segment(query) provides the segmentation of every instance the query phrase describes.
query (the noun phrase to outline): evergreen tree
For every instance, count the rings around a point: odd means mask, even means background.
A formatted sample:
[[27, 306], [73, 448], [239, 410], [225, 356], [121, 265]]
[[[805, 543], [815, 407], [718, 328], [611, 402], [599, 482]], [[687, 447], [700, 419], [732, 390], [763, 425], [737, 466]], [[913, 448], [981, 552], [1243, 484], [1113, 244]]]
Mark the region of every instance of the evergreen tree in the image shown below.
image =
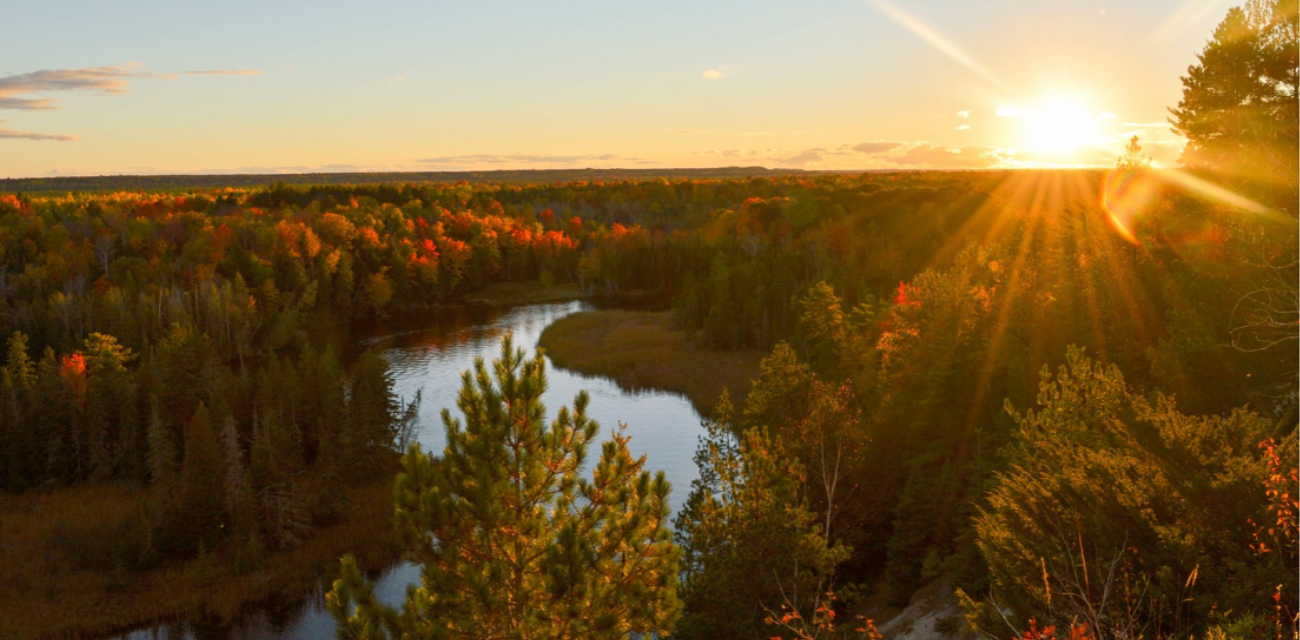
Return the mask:
[[1021, 414], [1007, 406], [1018, 427], [1008, 451], [1009, 469], [998, 476], [975, 527], [999, 600], [1024, 619], [1034, 617], [1043, 622], [1084, 621], [1106, 637], [1123, 637], [1136, 628], [1168, 629], [1171, 637], [1201, 637], [1205, 625], [1231, 611], [1238, 615], [1271, 611], [1274, 586], [1282, 590], [1283, 602], [1296, 602], [1296, 569], [1252, 552], [1256, 523], [1267, 521], [1266, 467], [1257, 446], [1274, 429], [1270, 422], [1244, 409], [1205, 417], [1179, 413], [1170, 397], [1159, 396], [1153, 401], [1131, 391], [1118, 368], [1093, 361], [1073, 347], [1055, 376], [1043, 369], [1037, 409]]
[[766, 620], [784, 618], [783, 611], [809, 621], [828, 610], [834, 568], [849, 556], [849, 548], [831, 543], [822, 527], [825, 521], [809, 508], [804, 491], [804, 470], [799, 463], [765, 427], [737, 428], [729, 395], [724, 391], [712, 419], [703, 422], [707, 433], [694, 457], [701, 473], [675, 523], [685, 556], [683, 594], [687, 610], [677, 631], [685, 638], [763, 638]]
[[1243, 7], [1233, 7], [1215, 30], [1212, 38], [1183, 78], [1183, 96], [1177, 108], [1171, 109], [1173, 127], [1188, 140], [1182, 161], [1189, 166], [1211, 170], [1238, 183], [1251, 185], [1276, 205], [1293, 210], [1296, 205], [1298, 138], [1297, 124], [1300, 83], [1297, 74], [1297, 3], [1293, 0], [1251, 0]]
[[316, 466], [327, 476], [338, 476], [346, 464], [346, 456], [351, 450], [347, 427], [347, 409], [344, 381], [340, 365], [332, 347], [327, 347], [318, 360], [318, 367], [313, 378], [314, 385], [308, 394], [318, 409], [319, 420], [316, 427], [317, 447]]
[[464, 376], [457, 406], [465, 415], [465, 423], [442, 411], [448, 444], [441, 458], [423, 454], [416, 445], [405, 455], [396, 490], [396, 523], [407, 548], [422, 564], [421, 585], [410, 589], [402, 612], [377, 603], [351, 558], [344, 561], [343, 575], [326, 601], [341, 625], [340, 637], [397, 638], [627, 638], [629, 633], [670, 630], [681, 608], [676, 593], [678, 554], [665, 523], [669, 486], [660, 473], [652, 479], [642, 459], [633, 459], [621, 432], [604, 444], [591, 481], [580, 476], [588, 444], [598, 433], [598, 425], [586, 417], [586, 392], [576, 396], [573, 411], [563, 407], [548, 427], [540, 398], [546, 387], [545, 362], [541, 355], [528, 362], [507, 335], [491, 373], [480, 358]]
[[41, 471], [41, 463], [44, 457], [39, 450], [39, 436], [31, 419], [32, 395], [36, 380], [36, 366], [27, 353], [28, 337], [21, 332], [14, 332], [8, 340], [6, 361], [0, 386], [2, 393], [3, 413], [0, 417], [0, 447], [4, 452], [0, 457], [0, 482], [7, 482], [12, 487], [27, 485], [34, 481]]
[[353, 449], [348, 456], [358, 464], [354, 472], [364, 473], [378, 469], [382, 460], [382, 454], [393, 446], [401, 407], [393, 390], [393, 376], [389, 363], [374, 350], [367, 350], [357, 362], [350, 381], [348, 411], [351, 445]]
[[164, 418], [175, 427], [183, 426], [194, 412], [197, 406], [207, 395], [207, 381], [211, 378], [212, 370], [217, 364], [215, 349], [209, 336], [195, 329], [174, 323], [158, 345], [157, 360], [159, 383], [159, 397]]
[[104, 479], [114, 475], [123, 468], [131, 468], [137, 478], [144, 465], [144, 444], [135, 413], [135, 386], [133, 377], [125, 365], [137, 356], [130, 349], [120, 345], [115, 337], [93, 332], [86, 339], [84, 344], [87, 378], [87, 407], [86, 412], [91, 478]]
[[176, 476], [176, 449], [170, 429], [164, 422], [159, 407], [159, 402], [156, 395], [150, 395], [151, 408], [148, 429], [148, 466], [151, 481], [164, 487], [169, 487]]
[[226, 499], [222, 457], [210, 412], [204, 404], [200, 402], [185, 431], [185, 445], [175, 527], [178, 549], [192, 549], [203, 543], [209, 549], [217, 540], [224, 524]]
[[45, 444], [46, 471], [52, 478], [63, 481], [74, 479], [77, 450], [74, 429], [74, 411], [73, 400], [60, 375], [59, 363], [52, 348], [47, 347], [38, 363], [33, 405], [42, 409], [33, 412], [35, 432], [40, 433]]

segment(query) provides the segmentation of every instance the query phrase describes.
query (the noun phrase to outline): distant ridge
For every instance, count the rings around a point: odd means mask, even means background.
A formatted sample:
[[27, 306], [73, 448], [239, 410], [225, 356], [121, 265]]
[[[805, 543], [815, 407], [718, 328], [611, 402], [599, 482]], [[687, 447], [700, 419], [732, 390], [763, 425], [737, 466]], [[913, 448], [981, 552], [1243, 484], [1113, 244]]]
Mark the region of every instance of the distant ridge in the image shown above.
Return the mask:
[[35, 192], [137, 190], [173, 190], [193, 188], [246, 187], [281, 183], [296, 185], [363, 184], [401, 182], [458, 182], [463, 180], [473, 183], [496, 182], [509, 183], [565, 182], [579, 180], [641, 180], [661, 178], [728, 179], [833, 173], [844, 172], [819, 172], [796, 169], [771, 169], [763, 167], [723, 167], [719, 168], [641, 169], [557, 169], [473, 171], [342, 173], [126, 175], [13, 178], [0, 179], [0, 193]]

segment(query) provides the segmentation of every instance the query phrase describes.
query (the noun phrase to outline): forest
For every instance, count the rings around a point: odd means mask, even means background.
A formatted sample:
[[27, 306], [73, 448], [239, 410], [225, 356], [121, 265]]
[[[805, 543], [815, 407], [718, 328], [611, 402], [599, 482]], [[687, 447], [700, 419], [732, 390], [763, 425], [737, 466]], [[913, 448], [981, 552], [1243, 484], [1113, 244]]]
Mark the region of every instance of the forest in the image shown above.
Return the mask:
[[[1114, 169], [765, 175], [747, 177], [615, 176], [587, 179], [287, 184], [0, 193], [0, 334], [7, 338], [0, 383], [0, 517], [20, 499], [112, 487], [130, 502], [87, 533], [54, 535], [43, 549], [0, 547], [16, 595], [39, 565], [104, 574], [118, 596], [173, 568], [220, 565], [231, 576], [254, 574], [362, 513], [348, 505], [347, 492], [374, 485], [393, 526], [382, 543], [424, 563], [423, 581], [401, 611], [378, 603], [352, 557], [327, 597], [343, 637], [616, 637], [652, 630], [686, 638], [880, 637], [859, 604], [873, 596], [901, 605], [928, 584], [950, 584], [967, 614], [947, 627], [997, 638], [1297, 638], [1297, 385], [1298, 379], [1295, 3], [1271, 2], [1232, 11], [1194, 69], [1172, 123], [1190, 139], [1184, 170], [1151, 169], [1136, 137]], [[731, 389], [718, 400], [696, 455], [701, 477], [692, 487], [670, 487], [618, 437], [600, 446], [591, 481], [578, 473], [596, 436], [583, 395], [548, 424], [538, 402], [546, 365], [504, 342], [500, 361], [466, 373], [445, 453], [409, 447], [420, 399], [397, 396], [389, 363], [375, 350], [349, 355], [330, 329], [422, 314], [501, 283], [564, 284], [608, 300], [646, 291], [672, 298], [674, 324], [695, 351], [762, 350], [761, 372], [748, 389]], [[1242, 24], [1258, 29], [1267, 109], [1234, 115], [1274, 124], [1261, 139], [1213, 130], [1215, 62]], [[136, 613], [90, 623], [50, 619], [52, 608], [14, 631], [17, 637], [91, 637], [148, 621]], [[1269, 29], [1286, 28], [1291, 48], [1269, 49]], [[669, 522], [668, 491], [685, 496]]]

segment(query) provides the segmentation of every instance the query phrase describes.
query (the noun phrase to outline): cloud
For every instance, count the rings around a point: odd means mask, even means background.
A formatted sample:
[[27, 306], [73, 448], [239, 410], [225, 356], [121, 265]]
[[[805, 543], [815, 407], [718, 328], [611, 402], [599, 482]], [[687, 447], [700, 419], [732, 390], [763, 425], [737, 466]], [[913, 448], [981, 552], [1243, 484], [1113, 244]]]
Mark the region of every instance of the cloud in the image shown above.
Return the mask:
[[904, 145], [900, 142], [884, 141], [874, 141], [861, 143], [852, 147], [852, 149], [864, 154], [876, 154], [886, 152], [897, 148]]
[[[0, 110], [17, 110], [22, 111], [55, 110], [61, 108], [56, 99], [48, 97], [32, 97], [32, 95], [54, 92], [88, 91], [103, 94], [116, 94], [127, 93], [129, 80], [136, 78], [174, 79], [181, 75], [228, 75], [239, 76], [258, 75], [260, 71], [247, 69], [186, 71], [181, 74], [161, 74], [142, 69], [136, 62], [121, 65], [74, 69], [42, 70], [0, 77]], [[19, 139], [68, 141], [77, 140], [76, 136], [65, 134], [45, 134], [0, 130], [0, 139]]]
[[828, 148], [822, 147], [807, 149], [772, 148], [757, 150], [723, 149], [707, 149], [695, 151], [695, 155], [714, 156], [748, 162], [756, 162], [788, 167], [793, 166], [799, 167], [824, 166], [828, 163], [839, 166], [844, 166], [846, 157], [848, 163], [856, 162], [852, 158], [857, 155], [847, 144], [838, 147]]
[[1165, 22], [1151, 33], [1150, 40], [1156, 43], [1163, 43], [1168, 42], [1193, 30], [1199, 29], [1201, 24], [1213, 15], [1223, 10], [1230, 5], [1222, 0], [1186, 0], [1178, 9], [1169, 15]]
[[903, 152], [881, 157], [886, 161], [903, 166], [913, 166], [946, 169], [971, 168], [986, 168], [994, 165], [1002, 160], [996, 149], [988, 147], [971, 147], [953, 148], [921, 142], [910, 144]]
[[79, 139], [75, 136], [66, 134], [50, 134], [27, 132], [16, 131], [5, 129], [0, 129], [0, 139], [17, 139], [40, 140], [67, 141], [75, 141]]
[[422, 164], [441, 165], [534, 165], [539, 164], [554, 165], [558, 164], [571, 165], [583, 163], [607, 164], [614, 162], [637, 164], [648, 164], [647, 160], [607, 153], [606, 154], [572, 155], [504, 154], [473, 154], [424, 158], [416, 161]]
[[231, 70], [203, 70], [187, 71], [183, 73], [186, 75], [197, 75], [201, 76], [208, 75], [233, 76], [251, 76], [260, 75], [264, 72], [260, 70], [250, 69], [235, 69]]
[[972, 147], [950, 148], [923, 142], [872, 141], [858, 144], [802, 149], [777, 148], [757, 150], [723, 149], [708, 149], [697, 151], [695, 155], [714, 156], [739, 161], [763, 163], [770, 165], [814, 169], [859, 169], [882, 168], [916, 169], [973, 169], [993, 167], [1004, 160], [1004, 153], [990, 147]]
[[[839, 170], [846, 171], [879, 169], [900, 170], [961, 170], [1031, 168], [1102, 167], [1113, 165], [1116, 154], [1104, 149], [1098, 149], [1081, 157], [1066, 159], [1048, 154], [980, 146], [951, 146], [935, 144], [925, 141], [872, 141], [853, 145], [849, 144], [801, 149], [778, 148], [760, 149], [706, 149], [694, 151], [695, 155], [723, 158], [728, 162], [754, 163], [772, 167], [794, 167], [813, 170]], [[1152, 147], [1152, 155], [1160, 159], [1171, 156], [1176, 149], [1170, 144], [1168, 149]], [[1164, 145], [1153, 141], [1152, 145]]]
[[1020, 109], [1013, 105], [1003, 105], [997, 109], [996, 114], [999, 117], [1007, 117], [1011, 118], [1020, 117], [1021, 113]]
[[1099, 120], [1113, 120], [1117, 118], [1117, 116], [1110, 112], [1103, 111], [1097, 114], [1096, 119]]
[[74, 91], [96, 91], [102, 93], [123, 93], [127, 91], [127, 79], [149, 75], [138, 71], [135, 64], [79, 69], [51, 70], [41, 70], [23, 74], [0, 77], [0, 109], [23, 110], [46, 110], [59, 108], [54, 100], [49, 98], [29, 98], [27, 94], [43, 92]]
[[702, 72], [702, 77], [707, 80], [715, 80], [725, 78], [726, 74], [719, 70], [715, 69], [707, 69]]
[[856, 145], [852, 149], [878, 160], [901, 167], [914, 168], [967, 169], [976, 168], [986, 168], [996, 165], [1004, 159], [1003, 154], [994, 148], [976, 146], [955, 148], [919, 141], [914, 142], [875, 142]]
[[970, 118], [972, 113], [968, 110], [961, 110], [956, 113], [956, 115], [961, 118]]
[[54, 92], [87, 91], [109, 94], [127, 93], [130, 79], [141, 78], [174, 79], [182, 75], [197, 76], [244, 76], [259, 75], [261, 71], [248, 69], [187, 71], [180, 74], [172, 73], [156, 73], [141, 69], [137, 62], [121, 65], [74, 69], [42, 70], [21, 74], [0, 77], [0, 110], [51, 110], [60, 108], [55, 99], [44, 97], [28, 97], [32, 94]]
[[955, 126], [955, 130], [962, 131], [969, 130], [972, 128], [971, 125], [965, 124], [963, 124], [956, 127]]

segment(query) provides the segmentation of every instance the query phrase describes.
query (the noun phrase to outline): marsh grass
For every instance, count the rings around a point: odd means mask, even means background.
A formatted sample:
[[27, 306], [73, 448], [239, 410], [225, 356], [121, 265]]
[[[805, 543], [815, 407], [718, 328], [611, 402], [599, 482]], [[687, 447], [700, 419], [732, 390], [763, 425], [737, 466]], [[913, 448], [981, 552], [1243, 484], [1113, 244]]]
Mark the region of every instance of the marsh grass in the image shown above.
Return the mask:
[[232, 542], [198, 557], [172, 558], [141, 553], [141, 546], [150, 542], [140, 531], [156, 495], [153, 490], [110, 485], [76, 487], [0, 498], [0, 635], [9, 640], [48, 638], [94, 638], [162, 620], [202, 616], [228, 621], [249, 604], [277, 597], [293, 597], [313, 591], [321, 577], [328, 579], [337, 572], [340, 555], [354, 553], [364, 568], [379, 569], [396, 559], [400, 552], [392, 527], [392, 483], [390, 479], [344, 491], [340, 520], [317, 531], [301, 545], [279, 553], [268, 552], [253, 564], [238, 556], [246, 551]]
[[679, 392], [686, 396], [701, 415], [709, 415], [723, 389], [728, 389], [733, 399], [742, 400], [748, 392], [751, 382], [758, 374], [762, 353], [756, 350], [718, 352], [692, 348], [682, 331], [673, 328], [671, 312], [651, 312], [616, 310], [595, 310], [568, 315], [550, 324], [542, 333], [539, 342], [555, 365], [589, 375], [602, 375], [614, 380], [625, 389], [658, 389]]
[[562, 302], [593, 297], [585, 292], [577, 284], [569, 283], [560, 284], [536, 282], [508, 282], [489, 285], [483, 289], [466, 295], [465, 302], [470, 304], [503, 306], [514, 305]]

